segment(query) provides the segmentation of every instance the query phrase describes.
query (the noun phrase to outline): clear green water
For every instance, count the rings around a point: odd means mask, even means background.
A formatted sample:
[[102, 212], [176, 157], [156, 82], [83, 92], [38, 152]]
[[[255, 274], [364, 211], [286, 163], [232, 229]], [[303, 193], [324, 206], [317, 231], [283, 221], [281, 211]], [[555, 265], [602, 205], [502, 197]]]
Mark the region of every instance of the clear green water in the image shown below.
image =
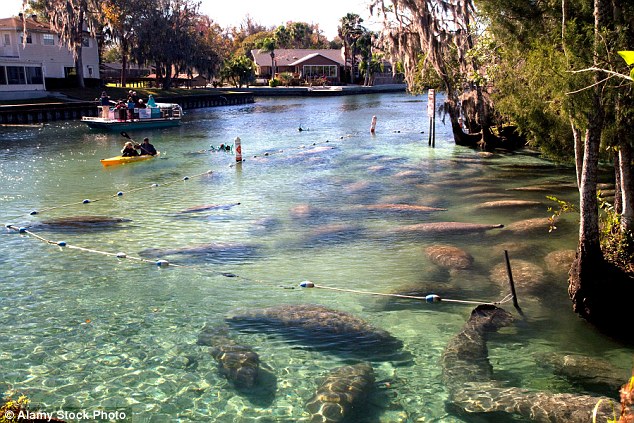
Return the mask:
[[[344, 355], [315, 350], [279, 336], [236, 332], [233, 339], [256, 350], [270, 379], [253, 392], [239, 392], [218, 372], [209, 347], [196, 344], [203, 325], [219, 323], [236, 310], [287, 304], [317, 304], [352, 313], [402, 340], [413, 359], [409, 362], [373, 361], [377, 380], [390, 382], [390, 388], [377, 390], [371, 397], [367, 421], [463, 421], [444, 410], [447, 392], [442, 382], [439, 360], [446, 343], [461, 329], [473, 306], [447, 303], [432, 304], [328, 290], [296, 288], [304, 279], [326, 286], [384, 293], [405, 292], [436, 293], [448, 299], [495, 301], [506, 294], [505, 282], [490, 276], [491, 269], [504, 262], [504, 248], [509, 249], [511, 260], [526, 260], [545, 272], [539, 289], [518, 288], [519, 301], [528, 319], [520, 326], [506, 330], [488, 346], [495, 371], [511, 385], [555, 392], [583, 392], [538, 364], [540, 352], [583, 353], [628, 370], [633, 352], [596, 333], [570, 311], [565, 271], [548, 269], [544, 257], [552, 251], [576, 248], [576, 216], [566, 216], [554, 233], [545, 230], [518, 235], [502, 228], [478, 235], [425, 237], [394, 234], [394, 228], [421, 222], [450, 221], [507, 225], [527, 218], [548, 217], [546, 193], [575, 201], [575, 190], [564, 189], [551, 192], [509, 191], [518, 187], [575, 182], [572, 168], [557, 167], [529, 153], [484, 157], [453, 144], [447, 127], [438, 122], [435, 150], [428, 147], [425, 99], [399, 94], [312, 99], [260, 98], [252, 105], [189, 111], [181, 127], [129, 134], [138, 141], [147, 135], [164, 156], [157, 160], [105, 169], [98, 159], [116, 155], [125, 140], [121, 135], [92, 132], [77, 122], [55, 123], [39, 128], [0, 128], [0, 208], [4, 223], [22, 226], [53, 218], [92, 215], [132, 219], [115, 230], [61, 232], [32, 229], [44, 238], [109, 253], [125, 252], [132, 257], [149, 248], [185, 248], [207, 243], [240, 243], [249, 247], [207, 261], [184, 255], [165, 257], [178, 266], [164, 267], [51, 245], [6, 229], [0, 238], [0, 392], [12, 389], [27, 393], [34, 405], [48, 412], [104, 409], [125, 412], [127, 421], [235, 422], [308, 420], [304, 405], [328, 370], [355, 360]], [[458, 246], [474, 256], [474, 266], [469, 272], [450, 272], [432, 263], [423, 250], [436, 242]], [[442, 207], [446, 210], [422, 214], [359, 210], [359, 204], [400, 203]], [[200, 152], [240, 136], [246, 161], [237, 167], [232, 154]], [[506, 198], [543, 202], [540, 207], [513, 209], [481, 209], [477, 204]], [[197, 205], [239, 203], [233, 208], [186, 214], [177, 212]], [[377, 135], [369, 135], [371, 116], [378, 116]], [[334, 234], [318, 234], [334, 226]]]

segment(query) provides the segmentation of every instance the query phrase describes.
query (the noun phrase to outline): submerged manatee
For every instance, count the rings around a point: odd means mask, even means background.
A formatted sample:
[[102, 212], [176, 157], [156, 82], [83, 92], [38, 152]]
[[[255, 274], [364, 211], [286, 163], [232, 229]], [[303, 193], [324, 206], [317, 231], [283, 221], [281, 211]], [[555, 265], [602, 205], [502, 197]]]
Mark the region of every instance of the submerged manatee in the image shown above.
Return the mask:
[[521, 208], [525, 208], [542, 206], [543, 205], [540, 201], [520, 200], [499, 200], [495, 201], [490, 201], [476, 205], [475, 208], [478, 209], [498, 209]]
[[269, 308], [248, 310], [244, 312], [235, 314], [226, 319], [227, 323], [238, 330], [253, 332], [263, 332], [276, 333], [310, 347], [335, 353], [339, 352], [360, 355], [367, 359], [374, 358], [398, 358], [403, 343], [386, 331], [372, 326], [367, 322], [348, 313], [332, 309], [319, 305], [298, 304], [300, 305], [283, 305]]
[[[519, 289], [527, 291], [535, 292], [545, 280], [545, 275], [543, 270], [538, 266], [525, 260], [517, 259], [510, 260], [513, 279], [515, 286]], [[509, 282], [506, 263], [500, 263], [492, 268], [490, 272], [490, 279], [495, 283], [505, 288], [509, 286]]]
[[422, 223], [402, 226], [393, 228], [391, 232], [401, 234], [424, 235], [462, 235], [472, 233], [480, 233], [494, 229], [502, 228], [505, 226], [500, 224], [495, 225], [489, 224], [463, 223], [461, 222], [432, 222], [428, 223]]
[[206, 211], [221, 210], [228, 210], [242, 203], [238, 202], [237, 203], [223, 204], [211, 204], [196, 206], [185, 209], [178, 212], [180, 214], [186, 214], [202, 212]]
[[152, 248], [143, 250], [139, 252], [140, 256], [151, 258], [162, 258], [170, 256], [183, 256], [191, 258], [196, 261], [200, 261], [218, 263], [233, 263], [240, 262], [253, 257], [257, 254], [257, 247], [253, 245], [236, 243], [215, 242], [217, 243], [212, 243], [180, 248]]
[[29, 229], [37, 230], [58, 231], [66, 231], [70, 232], [77, 231], [100, 231], [111, 230], [121, 226], [122, 223], [132, 222], [131, 219], [94, 215], [86, 215], [84, 216], [74, 216], [49, 219], [29, 225]]
[[409, 212], [413, 213], [420, 212], [424, 213], [438, 211], [447, 211], [447, 209], [420, 205], [401, 204], [387, 203], [377, 204], [362, 205], [354, 206], [353, 209], [378, 212], [382, 211], [391, 212], [399, 212], [404, 213]]
[[483, 305], [476, 307], [460, 333], [450, 340], [442, 356], [441, 362], [444, 382], [449, 389], [449, 397], [448, 408], [457, 414], [466, 415], [472, 418], [480, 416], [483, 421], [530, 421], [548, 423], [586, 423], [592, 421], [593, 408], [598, 404], [597, 411], [598, 421], [606, 421], [612, 409], [609, 399], [584, 395], [558, 394], [531, 391], [526, 389], [505, 386], [493, 378], [494, 374], [488, 356], [488, 334], [512, 323], [513, 317], [504, 310], [492, 305]]
[[230, 339], [227, 334], [227, 328], [223, 327], [205, 326], [198, 338], [198, 344], [212, 347], [211, 353], [218, 364], [219, 372], [231, 382], [239, 389], [248, 389], [253, 388], [256, 383], [259, 371], [260, 361], [259, 356], [251, 347], [237, 344], [234, 340]]
[[468, 320], [463, 327], [462, 331], [452, 338], [445, 349], [441, 359], [444, 383], [452, 390], [459, 390], [463, 382], [468, 381], [488, 382], [493, 376], [493, 369], [488, 359], [487, 338], [489, 333], [497, 332], [501, 328], [510, 325], [514, 320], [513, 316], [504, 310], [493, 305], [480, 305], [473, 310]]
[[589, 357], [578, 354], [567, 354], [545, 353], [539, 355], [536, 360], [539, 365], [552, 368], [555, 374], [559, 375], [564, 377], [573, 383], [581, 386], [587, 390], [604, 393], [608, 396], [618, 392], [621, 386], [631, 378], [631, 370], [627, 369], [619, 369], [607, 361]]
[[465, 251], [455, 246], [436, 244], [425, 248], [425, 253], [432, 263], [447, 269], [462, 270], [470, 268], [473, 263], [473, 257]]
[[363, 410], [363, 405], [372, 389], [375, 379], [373, 368], [369, 363], [360, 363], [360, 364], [344, 366], [332, 370], [321, 384], [316, 393], [306, 404], [306, 408], [311, 415], [310, 422], [319, 422], [330, 423], [346, 421], [351, 421], [352, 414]]
[[554, 251], [546, 255], [544, 258], [547, 268], [550, 272], [563, 275], [568, 273], [575, 258], [576, 254], [576, 250], [557, 250], [559, 251]]
[[510, 224], [506, 226], [504, 232], [510, 232], [516, 235], [520, 235], [534, 233], [548, 233], [551, 228], [551, 226], [554, 222], [549, 218], [532, 218], [515, 222]]

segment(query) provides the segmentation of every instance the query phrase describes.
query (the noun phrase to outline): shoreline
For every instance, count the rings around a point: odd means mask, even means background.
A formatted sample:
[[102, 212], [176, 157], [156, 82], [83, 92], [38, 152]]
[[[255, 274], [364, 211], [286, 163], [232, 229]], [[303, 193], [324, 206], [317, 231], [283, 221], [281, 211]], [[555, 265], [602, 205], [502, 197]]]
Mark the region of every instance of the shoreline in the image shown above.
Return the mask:
[[[210, 89], [204, 94], [155, 96], [157, 101], [177, 103], [185, 110], [201, 108], [225, 106], [254, 103], [256, 97], [316, 97], [371, 94], [401, 92], [406, 92], [406, 84], [387, 84], [372, 86], [362, 86], [292, 87], [257, 87], [241, 88], [227, 87]], [[43, 103], [29, 103], [27, 98], [23, 104], [0, 105], [0, 127], [12, 127], [27, 126], [54, 121], [73, 120], [80, 120], [85, 116], [97, 116], [98, 110], [96, 102], [78, 100], [74, 101]]]

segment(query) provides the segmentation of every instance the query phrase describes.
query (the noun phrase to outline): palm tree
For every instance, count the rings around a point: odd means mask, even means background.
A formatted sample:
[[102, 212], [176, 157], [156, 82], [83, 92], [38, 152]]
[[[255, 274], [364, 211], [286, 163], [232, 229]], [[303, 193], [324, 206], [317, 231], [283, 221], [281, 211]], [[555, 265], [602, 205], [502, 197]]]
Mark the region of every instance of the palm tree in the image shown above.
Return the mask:
[[260, 45], [258, 53], [269, 53], [271, 57], [271, 79], [275, 78], [275, 50], [277, 46], [276, 39], [272, 37], [268, 37], [264, 39], [258, 44]]
[[344, 44], [344, 57], [346, 64], [349, 55], [350, 57], [350, 82], [354, 83], [354, 72], [355, 46], [356, 42], [366, 30], [361, 24], [363, 20], [358, 14], [348, 13], [340, 19], [341, 26], [338, 27], [338, 33]]

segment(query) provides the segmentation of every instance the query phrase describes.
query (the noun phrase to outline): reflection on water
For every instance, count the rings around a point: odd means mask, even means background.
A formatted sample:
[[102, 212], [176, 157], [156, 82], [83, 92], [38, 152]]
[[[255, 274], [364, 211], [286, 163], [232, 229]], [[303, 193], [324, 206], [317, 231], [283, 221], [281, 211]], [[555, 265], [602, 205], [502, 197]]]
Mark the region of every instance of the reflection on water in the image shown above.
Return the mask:
[[[364, 407], [366, 421], [463, 421], [444, 407], [449, 393], [441, 377], [440, 358], [448, 342], [461, 330], [474, 305], [460, 302], [428, 303], [402, 296], [424, 297], [432, 293], [453, 301], [496, 301], [508, 294], [503, 251], [509, 251], [525, 320], [504, 330], [488, 343], [494, 373], [510, 385], [535, 391], [592, 393], [542, 362], [544, 354], [583, 354], [609, 363], [612, 368], [629, 370], [632, 352], [601, 336], [573, 315], [566, 290], [566, 267], [577, 240], [576, 215], [565, 215], [549, 233], [547, 194], [576, 202], [573, 168], [553, 165], [531, 153], [484, 155], [453, 145], [449, 128], [438, 124], [435, 150], [428, 148], [424, 98], [393, 94], [309, 99], [258, 99], [256, 104], [189, 111], [180, 128], [129, 133], [134, 140], [148, 136], [162, 154], [159, 160], [103, 169], [98, 160], [117, 154], [126, 139], [117, 134], [94, 133], [76, 122], [48, 124], [40, 129], [0, 129], [1, 208], [5, 223], [27, 226], [50, 243], [8, 229], [1, 234], [0, 253], [1, 388], [23, 390], [41, 410], [125, 410], [129, 421], [294, 421], [307, 419], [326, 375], [338, 381], [371, 380], [366, 366], [349, 376], [350, 366], [370, 361], [375, 380]], [[401, 358], [374, 357], [350, 346], [349, 325], [340, 333], [341, 312], [367, 334], [378, 333], [393, 341]], [[234, 155], [209, 152], [209, 146], [230, 143], [239, 135], [246, 161], [236, 165]], [[260, 370], [256, 385], [246, 390], [235, 380], [257, 361]], [[232, 322], [223, 337], [202, 346], [198, 341], [205, 327], [221, 327]], [[375, 136], [368, 133], [372, 115], [379, 117]], [[168, 259], [172, 266], [154, 266], [154, 259]], [[299, 288], [308, 279], [320, 287]], [[330, 343], [344, 339], [347, 349]], [[56, 246], [59, 241], [81, 249]]]

